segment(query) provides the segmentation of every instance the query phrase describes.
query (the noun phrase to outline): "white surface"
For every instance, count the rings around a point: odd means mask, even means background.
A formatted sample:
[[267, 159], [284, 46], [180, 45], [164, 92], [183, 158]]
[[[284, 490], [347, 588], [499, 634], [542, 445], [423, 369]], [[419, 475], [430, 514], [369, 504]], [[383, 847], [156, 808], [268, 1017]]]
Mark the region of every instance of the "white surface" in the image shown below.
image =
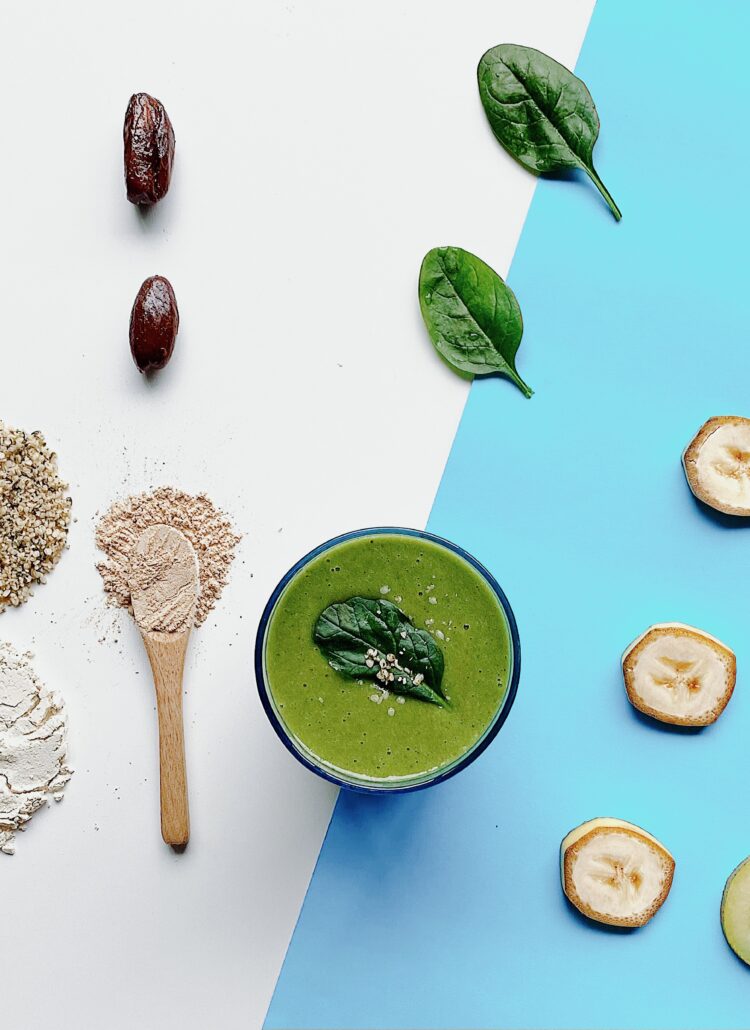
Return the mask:
[[[450, 242], [473, 250], [505, 273], [535, 184], [493, 141], [477, 98], [474, 70], [484, 48], [506, 40], [532, 44], [573, 65], [590, 15], [592, 0], [377, 3], [165, 3], [119, 6], [73, 0], [3, 6], [3, 224], [0, 419], [44, 432], [70, 482], [77, 522], [59, 569], [22, 610], [0, 616], [0, 636], [36, 652], [36, 670], [67, 697], [74, 776], [62, 805], [37, 815], [12, 858], [0, 857], [3, 947], [3, 1026], [71, 1030], [260, 1026], [327, 824], [335, 792], [296, 765], [273, 736], [257, 701], [251, 664], [255, 625], [269, 592], [292, 561], [327, 536], [370, 523], [424, 525], [468, 389], [436, 359], [421, 324], [415, 293], [419, 262], [429, 247]], [[92, 537], [95, 517], [115, 496], [162, 483], [208, 492], [247, 534], [221, 607], [194, 638], [186, 675], [186, 720], [192, 824], [190, 849], [180, 857], [161, 844], [158, 817], [156, 722], [147, 664], [134, 626], [104, 608]], [[144, 219], [125, 199], [121, 165], [121, 121], [134, 90], [146, 90], [165, 101], [177, 134], [175, 174], [169, 196]], [[126, 344], [129, 310], [141, 280], [158, 272], [172, 279], [183, 320], [173, 363], [150, 384], [137, 375]]]

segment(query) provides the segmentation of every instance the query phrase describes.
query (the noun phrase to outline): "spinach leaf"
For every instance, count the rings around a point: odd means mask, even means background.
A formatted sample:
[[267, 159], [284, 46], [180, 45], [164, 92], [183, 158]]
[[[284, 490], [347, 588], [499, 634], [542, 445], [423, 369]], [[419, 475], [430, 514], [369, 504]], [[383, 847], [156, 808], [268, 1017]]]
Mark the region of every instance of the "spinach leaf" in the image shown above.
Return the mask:
[[374, 679], [380, 685], [395, 693], [442, 705], [446, 702], [441, 685], [444, 669], [444, 657], [430, 634], [416, 627], [396, 605], [384, 599], [374, 599], [355, 596], [346, 601], [332, 604], [321, 613], [314, 628], [314, 639], [333, 669], [350, 677]]
[[495, 136], [505, 149], [527, 169], [537, 174], [556, 172], [568, 168], [579, 168], [586, 172], [602, 194], [616, 220], [620, 220], [621, 212], [594, 169], [592, 155], [600, 125], [595, 105], [586, 85], [571, 72], [548, 56], [535, 49], [504, 43], [487, 51], [480, 60], [477, 73], [481, 100]]
[[419, 298], [422, 315], [433, 343], [440, 354], [451, 366], [463, 373], [481, 375], [499, 372], [511, 379], [528, 398], [533, 392], [519, 376], [515, 367], [515, 357], [521, 341], [523, 326], [520, 308], [513, 292], [491, 268], [470, 252], [454, 247], [432, 249], [423, 260], [419, 278]]

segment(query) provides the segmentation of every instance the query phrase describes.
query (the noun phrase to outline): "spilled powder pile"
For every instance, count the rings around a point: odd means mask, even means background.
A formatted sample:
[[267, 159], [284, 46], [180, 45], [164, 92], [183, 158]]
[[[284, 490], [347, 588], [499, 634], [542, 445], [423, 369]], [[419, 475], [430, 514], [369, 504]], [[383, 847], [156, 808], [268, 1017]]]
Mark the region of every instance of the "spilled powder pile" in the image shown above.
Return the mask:
[[59, 559], [65, 546], [70, 521], [71, 499], [66, 494], [67, 486], [58, 476], [56, 455], [49, 450], [40, 432], [27, 433], [8, 427], [0, 420], [0, 613], [9, 605], [18, 606], [28, 599], [35, 583], [43, 583]]
[[135, 619], [141, 630], [176, 633], [186, 630], [194, 618], [197, 598], [199, 570], [195, 551], [187, 539], [179, 530], [163, 525], [148, 527], [139, 535], [132, 553], [130, 572], [130, 585]]
[[193, 547], [198, 561], [199, 573], [199, 592], [195, 615], [195, 626], [201, 625], [217, 602], [226, 583], [236, 547], [240, 540], [227, 516], [215, 507], [205, 494], [191, 495], [170, 487], [161, 487], [149, 493], [139, 494], [114, 503], [98, 524], [96, 531], [96, 544], [105, 554], [107, 560], [96, 565], [111, 602], [132, 611], [130, 584], [134, 547], [143, 530], [155, 525], [165, 525], [179, 530]]
[[0, 642], [0, 852], [14, 854], [14, 833], [24, 828], [25, 823], [52, 798], [59, 801], [72, 773], [66, 762], [66, 720], [62, 697], [52, 693], [39, 681], [30, 663], [31, 654], [18, 654], [9, 644]]

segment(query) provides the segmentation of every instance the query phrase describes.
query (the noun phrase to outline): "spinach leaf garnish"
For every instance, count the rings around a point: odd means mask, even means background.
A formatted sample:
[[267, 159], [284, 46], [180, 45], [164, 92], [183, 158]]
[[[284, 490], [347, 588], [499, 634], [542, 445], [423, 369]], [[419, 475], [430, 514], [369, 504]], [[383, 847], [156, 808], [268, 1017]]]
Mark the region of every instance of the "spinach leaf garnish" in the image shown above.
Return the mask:
[[441, 685], [444, 669], [443, 655], [430, 634], [415, 627], [408, 617], [394, 604], [386, 600], [355, 596], [345, 601], [330, 605], [320, 615], [314, 628], [314, 640], [333, 669], [353, 678], [374, 679], [378, 684], [392, 692], [440, 705], [446, 701]]
[[522, 338], [523, 324], [520, 308], [514, 294], [495, 271], [474, 255], [455, 246], [432, 249], [423, 260], [419, 278], [419, 298], [422, 315], [434, 345], [442, 357], [459, 372], [477, 375], [500, 373], [511, 379], [528, 398], [533, 392], [516, 372], [515, 357]]
[[503, 147], [527, 169], [536, 174], [553, 173], [569, 168], [578, 168], [586, 172], [602, 194], [616, 220], [620, 220], [621, 212], [594, 169], [592, 154], [599, 133], [600, 123], [594, 102], [585, 84], [570, 71], [548, 56], [532, 48], [503, 43], [487, 51], [480, 60], [477, 73], [480, 97], [494, 134]]

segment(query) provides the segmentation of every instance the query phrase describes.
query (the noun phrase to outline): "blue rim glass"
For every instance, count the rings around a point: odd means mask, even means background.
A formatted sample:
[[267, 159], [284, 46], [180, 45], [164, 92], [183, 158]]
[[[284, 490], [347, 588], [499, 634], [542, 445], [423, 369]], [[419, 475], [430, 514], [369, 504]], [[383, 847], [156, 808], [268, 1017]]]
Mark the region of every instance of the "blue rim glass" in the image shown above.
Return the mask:
[[[399, 527], [375, 527], [347, 532], [324, 542], [297, 561], [276, 586], [262, 614], [256, 636], [255, 653], [255, 674], [260, 699], [267, 717], [284, 746], [303, 766], [322, 778], [345, 789], [368, 794], [390, 794], [413, 792], [443, 782], [471, 764], [492, 742], [505, 722], [516, 697], [520, 675], [520, 641], [515, 617], [505, 594], [491, 573], [470, 554], [454, 543], [429, 532]], [[498, 599], [506, 620], [511, 648], [510, 674], [506, 693], [497, 712], [483, 734], [468, 752], [443, 769], [416, 782], [393, 783], [388, 785], [374, 781], [346, 779], [321, 762], [320, 764], [294, 740], [277, 713], [266, 677], [264, 664], [266, 632], [276, 605], [287, 585], [310, 562], [333, 547], [350, 540], [373, 535], [396, 535], [412, 537], [428, 541], [447, 549], [460, 557], [481, 575]], [[414, 780], [416, 777], [404, 777], [405, 781]]]

